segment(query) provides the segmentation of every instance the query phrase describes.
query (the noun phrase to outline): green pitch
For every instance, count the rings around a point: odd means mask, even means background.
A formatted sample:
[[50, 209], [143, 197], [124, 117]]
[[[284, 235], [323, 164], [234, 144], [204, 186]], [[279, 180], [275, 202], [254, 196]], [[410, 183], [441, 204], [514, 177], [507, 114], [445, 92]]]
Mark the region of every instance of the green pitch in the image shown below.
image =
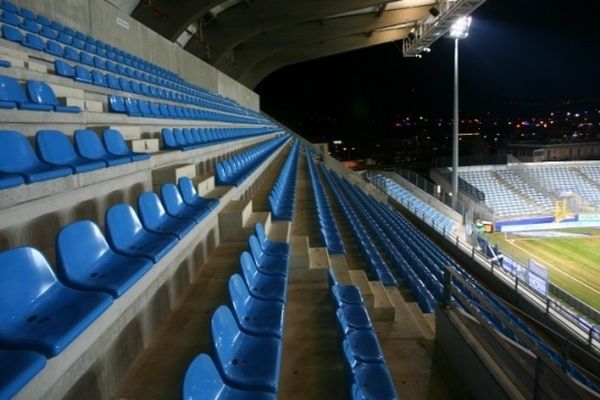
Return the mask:
[[550, 281], [594, 308], [600, 310], [600, 230], [589, 228], [579, 228], [552, 232], [564, 232], [590, 235], [585, 237], [569, 238], [564, 237], [556, 238], [542, 238], [517, 235], [506, 235], [502, 233], [487, 234], [486, 238], [489, 242], [497, 244], [502, 252], [517, 260], [525, 266], [531, 257], [549, 269]]

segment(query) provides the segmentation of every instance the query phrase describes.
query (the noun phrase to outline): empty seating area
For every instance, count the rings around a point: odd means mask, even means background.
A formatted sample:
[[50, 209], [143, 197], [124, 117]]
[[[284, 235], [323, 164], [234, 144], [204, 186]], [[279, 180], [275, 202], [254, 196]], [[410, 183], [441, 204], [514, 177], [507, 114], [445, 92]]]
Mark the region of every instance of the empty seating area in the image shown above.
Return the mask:
[[454, 226], [455, 222], [441, 212], [431, 206], [391, 179], [378, 173], [372, 179], [382, 190], [409, 210], [427, 222], [435, 228], [443, 232], [451, 232]]
[[269, 205], [271, 210], [273, 220], [292, 220], [294, 215], [294, 211], [296, 188], [297, 165], [298, 161], [300, 142], [295, 140], [288, 156], [281, 170], [281, 172], [268, 198]]
[[[600, 206], [600, 183], [595, 178], [597, 175], [597, 167], [586, 165], [581, 166], [586, 169], [582, 170], [576, 163], [575, 165], [546, 167], [542, 166], [534, 168], [527, 168], [527, 174], [549, 190], [557, 194], [564, 194], [568, 195], [571, 192], [575, 192], [591, 204], [596, 207]], [[592, 175], [585, 174], [590, 172]]]
[[186, 151], [231, 140], [239, 139], [268, 134], [273, 133], [279, 129], [268, 127], [262, 128], [174, 128], [163, 128], [161, 131], [162, 142], [165, 149]]

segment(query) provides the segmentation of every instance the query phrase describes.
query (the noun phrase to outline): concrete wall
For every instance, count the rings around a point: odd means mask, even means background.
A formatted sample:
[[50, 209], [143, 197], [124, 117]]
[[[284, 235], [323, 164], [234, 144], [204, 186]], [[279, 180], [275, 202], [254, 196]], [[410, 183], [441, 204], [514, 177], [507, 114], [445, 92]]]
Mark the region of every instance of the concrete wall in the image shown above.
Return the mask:
[[170, 42], [121, 11], [111, 3], [105, 0], [12, 0], [15, 4], [28, 8], [51, 19], [103, 41], [177, 73], [186, 80], [235, 100], [246, 107], [256, 110], [260, 109], [260, 98], [256, 93], [199, 59], [184, 50], [175, 44]]

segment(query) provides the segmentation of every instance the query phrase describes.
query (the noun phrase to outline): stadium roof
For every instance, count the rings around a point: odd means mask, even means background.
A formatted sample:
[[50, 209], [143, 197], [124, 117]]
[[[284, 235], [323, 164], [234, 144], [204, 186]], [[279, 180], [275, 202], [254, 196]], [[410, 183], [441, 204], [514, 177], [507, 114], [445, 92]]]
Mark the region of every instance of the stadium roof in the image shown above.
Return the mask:
[[[251, 88], [272, 72], [286, 65], [394, 41], [405, 39], [410, 33], [411, 41], [418, 40], [428, 32], [422, 27], [433, 26], [443, 21], [445, 15], [455, 16], [468, 13], [486, 0], [404, 0], [392, 1], [370, 0], [221, 0], [142, 0], [136, 5], [131, 1], [113, 1], [113, 3], [128, 3], [133, 17], [171, 41], [176, 42], [188, 51]], [[415, 55], [425, 46], [416, 46], [412, 54], [407, 54], [405, 43], [405, 55]], [[428, 44], [442, 35], [439, 28], [434, 39], [429, 38]], [[455, 13], [445, 13], [450, 9], [454, 9]]]

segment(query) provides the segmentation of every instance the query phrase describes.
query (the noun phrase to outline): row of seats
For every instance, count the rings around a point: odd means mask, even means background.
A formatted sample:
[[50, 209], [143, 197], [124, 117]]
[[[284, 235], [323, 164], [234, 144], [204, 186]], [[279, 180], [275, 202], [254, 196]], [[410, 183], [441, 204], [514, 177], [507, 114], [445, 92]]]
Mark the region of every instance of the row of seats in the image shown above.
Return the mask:
[[409, 210], [429, 222], [443, 232], [450, 232], [454, 226], [454, 222], [441, 212], [437, 210], [407, 190], [391, 179], [381, 174], [375, 174], [372, 179], [382, 190]]
[[218, 205], [218, 200], [198, 197], [189, 178], [181, 178], [178, 187], [173, 184], [164, 184], [161, 189], [162, 199], [149, 191], [138, 197], [138, 213], [128, 204], [117, 204], [107, 210], [105, 219], [106, 237], [94, 222], [86, 220], [73, 222], [61, 229], [56, 238], [57, 268], [52, 268], [42, 253], [31, 247], [18, 247], [0, 253], [0, 343], [0, 399], [9, 398], [42, 369], [46, 360], [59, 354], [111, 305], [114, 299], [119, 298], [141, 278], [211, 211]]
[[[176, 119], [199, 120], [239, 123], [259, 123], [255, 118], [229, 114], [225, 114], [193, 107], [187, 107], [164, 103], [149, 102], [145, 100], [128, 97], [123, 97], [115, 95], [108, 95], [108, 105], [111, 112], [126, 114], [133, 117], [164, 118]], [[87, 83], [92, 83], [92, 74], [86, 76]]]
[[[185, 81], [176, 74], [163, 68], [96, 39], [90, 36], [74, 30], [55, 21], [51, 21], [42, 15], [38, 15], [25, 8], [19, 8], [5, 0], [1, 6], [0, 22], [25, 30], [25, 37], [21, 32], [17, 31], [22, 38], [22, 44], [31, 48], [39, 49], [40, 43], [43, 47], [44, 43], [38, 34], [50, 40], [45, 43], [44, 51], [59, 46], [55, 39], [66, 45], [64, 51], [69, 47], [74, 54], [75, 49], [84, 50], [89, 57], [94, 55], [115, 63], [121, 64], [137, 71], [136, 77], [150, 83], [162, 86], [191, 96], [208, 99], [214, 102], [229, 106], [240, 107], [235, 102]], [[15, 28], [8, 30], [8, 35], [15, 35]], [[180, 95], [176, 101], [185, 99]], [[19, 41], [18, 38], [13, 37], [13, 41]], [[65, 56], [59, 53], [54, 55]], [[52, 50], [48, 52], [52, 54]]]
[[[468, 282], [468, 286], [456, 285], [457, 289], [477, 311], [479, 316], [504, 335], [526, 347], [527, 343], [522, 343], [514, 332], [521, 331], [558, 366], [564, 365], [567, 373], [588, 387], [596, 390], [592, 382], [571, 363], [555, 351], [526, 324], [498, 299], [481, 285], [429, 239], [398, 213], [360, 190], [352, 189], [378, 226], [380, 237], [385, 238], [384, 245], [391, 260], [411, 289], [411, 293], [418, 293], [419, 303], [424, 312], [435, 312], [435, 305], [443, 298], [443, 276], [446, 268], [451, 268]], [[505, 325], [500, 319], [499, 314], [509, 321], [509, 325]], [[346, 181], [346, 186], [352, 188], [351, 184]], [[483, 297], [487, 301], [484, 303], [479, 299]]]
[[329, 267], [329, 288], [334, 308], [340, 342], [340, 350], [344, 357], [345, 372], [347, 384], [346, 388], [350, 399], [357, 400], [375, 399], [382, 400], [397, 400], [398, 397], [392, 377], [386, 362], [359, 288], [353, 285], [342, 285], [337, 282], [333, 269]]
[[35, 137], [36, 145], [35, 151], [28, 139], [21, 133], [14, 131], [0, 131], [0, 189], [18, 186], [25, 183], [29, 184], [118, 165], [149, 159], [150, 154], [131, 152], [119, 131], [112, 129], [107, 129], [103, 132], [102, 140], [98, 137], [97, 133], [88, 129], [81, 129], [74, 132], [74, 147], [68, 137], [63, 132], [55, 130], [44, 130], [38, 131]]
[[320, 232], [323, 240], [329, 252], [333, 254], [345, 254], [345, 250], [341, 235], [338, 228], [332, 213], [331, 208], [326, 198], [320, 181], [314, 166], [310, 148], [306, 144], [305, 148], [306, 158], [313, 192], [313, 196], [315, 201], [320, 228]]
[[222, 305], [217, 308], [211, 319], [212, 357], [204, 353], [196, 356], [187, 369], [183, 383], [183, 398], [191, 400], [246, 399], [274, 399], [278, 388], [283, 344], [283, 334], [288, 272], [289, 268], [289, 244], [268, 240], [262, 224], [255, 224], [254, 234], [249, 237], [250, 252], [244, 251], [240, 257], [241, 275], [235, 273], [230, 277], [228, 286], [230, 306]]
[[295, 140], [278, 177], [268, 198], [271, 214], [273, 220], [292, 220], [294, 215], [294, 210], [296, 190], [297, 167], [299, 151], [299, 140]]
[[[485, 193], [478, 189], [474, 186], [468, 182], [463, 179], [459, 175], [459, 191], [462, 193], [467, 195], [473, 199], [477, 202], [485, 202], [486, 198]], [[450, 169], [446, 168], [442, 168], [436, 171], [449, 183], [453, 182], [452, 181], [452, 175]]]
[[0, 75], [0, 109], [12, 109], [17, 108], [22, 110], [37, 111], [52, 111], [59, 112], [78, 113], [81, 111], [79, 107], [73, 106], [64, 106], [60, 104], [53, 90], [49, 85], [42, 81], [30, 80], [25, 83], [26, 90], [25, 92], [17, 79], [4, 75]]
[[[343, 187], [322, 164], [320, 164], [321, 170], [326, 179], [329, 184], [333, 194], [339, 205], [355, 240], [359, 246], [363, 259], [369, 268], [371, 275], [376, 277], [385, 286], [397, 287], [397, 282], [379, 251], [375, 245], [375, 241], [378, 241], [378, 234], [372, 230], [375, 228], [373, 223], [355, 197], [351, 192], [345, 192]], [[366, 227], [370, 227], [372, 231], [372, 236], [368, 233]]]
[[268, 127], [238, 128], [172, 128], [163, 128], [161, 131], [162, 142], [165, 149], [187, 151], [214, 144], [228, 141], [269, 134], [280, 130], [273, 126]]
[[220, 162], [216, 163], [215, 167], [216, 175], [216, 184], [221, 185], [240, 186], [254, 171], [257, 168], [277, 149], [285, 143], [290, 138], [290, 134], [285, 134], [256, 145], [232, 157]]

